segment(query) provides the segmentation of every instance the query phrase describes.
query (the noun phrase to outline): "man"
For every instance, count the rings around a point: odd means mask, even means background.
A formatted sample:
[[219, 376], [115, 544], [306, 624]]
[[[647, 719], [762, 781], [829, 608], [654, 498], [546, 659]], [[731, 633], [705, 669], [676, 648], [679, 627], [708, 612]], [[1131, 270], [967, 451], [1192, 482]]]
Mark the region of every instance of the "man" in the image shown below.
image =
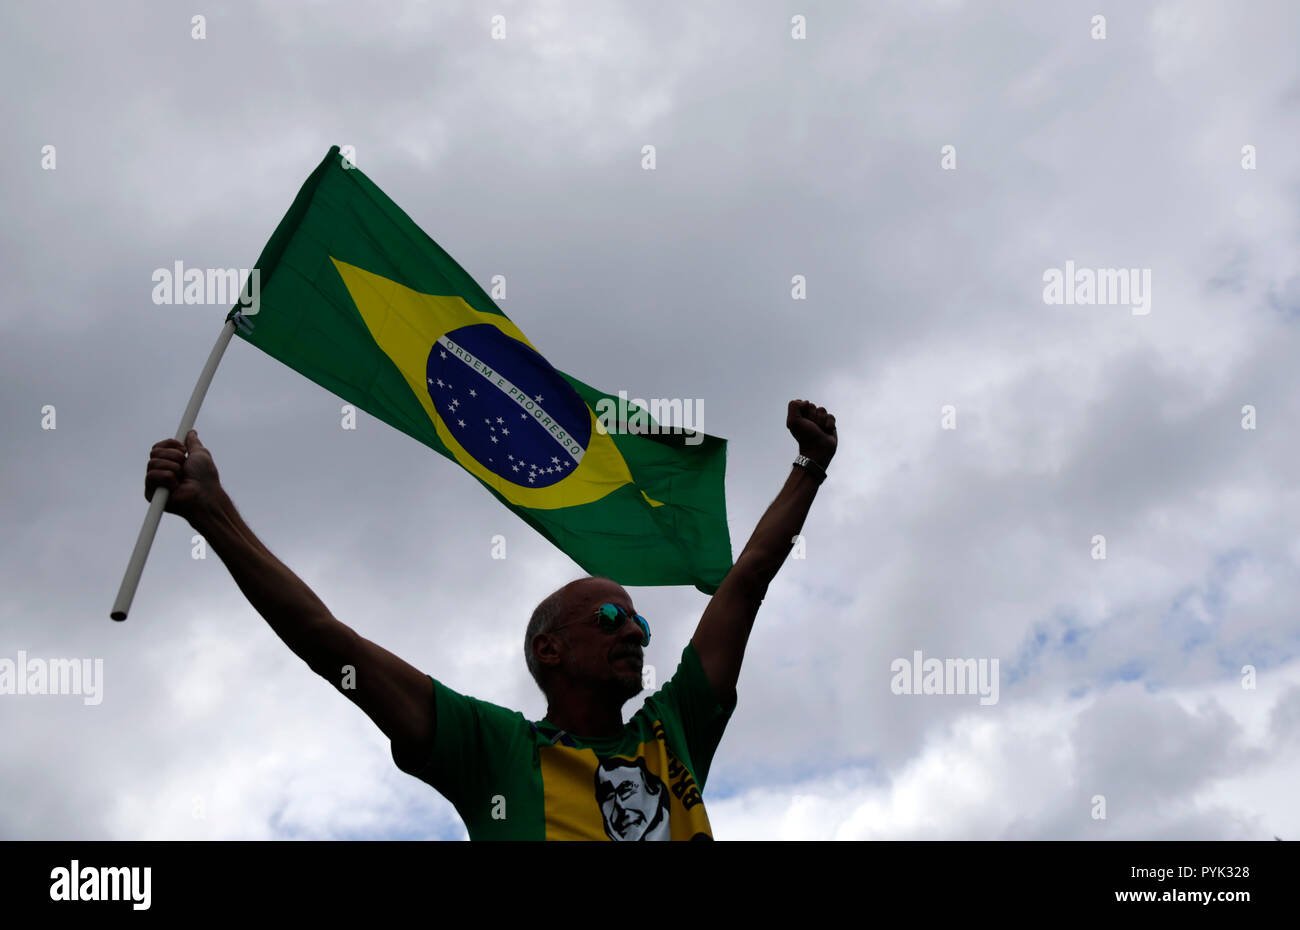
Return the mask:
[[187, 519], [225, 563], [243, 593], [281, 639], [316, 672], [362, 709], [390, 739], [393, 760], [400, 769], [429, 783], [455, 805], [473, 839], [712, 839], [702, 794], [712, 757], [736, 703], [736, 685], [751, 626], [769, 585], [789, 553], [837, 447], [834, 416], [807, 401], [792, 400], [786, 423], [800, 450], [789, 477], [706, 608], [672, 678], [625, 725], [620, 708], [642, 690], [642, 653], [651, 633], [624, 588], [606, 578], [581, 578], [559, 589], [537, 607], [526, 630], [525, 662], [549, 702], [546, 718], [535, 723], [506, 708], [460, 694], [363, 637], [333, 617], [317, 596], [255, 537], [221, 487], [213, 458], [192, 430], [184, 442], [167, 439], [151, 448], [144, 493], [149, 500], [158, 486], [170, 489], [166, 510]]

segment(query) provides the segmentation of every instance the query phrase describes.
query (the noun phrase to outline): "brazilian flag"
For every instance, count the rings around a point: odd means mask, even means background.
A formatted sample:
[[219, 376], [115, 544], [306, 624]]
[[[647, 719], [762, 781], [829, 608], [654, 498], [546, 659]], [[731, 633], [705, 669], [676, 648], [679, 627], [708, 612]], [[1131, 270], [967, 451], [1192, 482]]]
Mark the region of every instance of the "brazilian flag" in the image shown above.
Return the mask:
[[[643, 412], [552, 367], [476, 282], [334, 146], [304, 184], [257, 261], [261, 296], [254, 311], [237, 305], [228, 316], [243, 339], [342, 398], [459, 464], [495, 497], [587, 571], [627, 585], [691, 584], [712, 595], [732, 565], [724, 495], [725, 439], [662, 429]], [[653, 431], [631, 432], [610, 411], [627, 411], [629, 421], [651, 424]]]

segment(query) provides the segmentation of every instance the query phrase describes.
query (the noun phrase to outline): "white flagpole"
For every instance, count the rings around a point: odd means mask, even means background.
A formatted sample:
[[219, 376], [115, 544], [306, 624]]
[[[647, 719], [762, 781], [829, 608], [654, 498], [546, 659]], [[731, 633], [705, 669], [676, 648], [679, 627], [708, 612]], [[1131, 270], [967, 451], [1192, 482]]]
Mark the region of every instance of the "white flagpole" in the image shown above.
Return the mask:
[[[169, 488], [159, 487], [153, 495], [110, 615], [115, 622], [125, 620], [169, 495]], [[236, 328], [236, 319], [232, 318], [225, 323], [199, 377], [183, 415], [175, 438], [183, 443], [194, 423], [216, 369]]]

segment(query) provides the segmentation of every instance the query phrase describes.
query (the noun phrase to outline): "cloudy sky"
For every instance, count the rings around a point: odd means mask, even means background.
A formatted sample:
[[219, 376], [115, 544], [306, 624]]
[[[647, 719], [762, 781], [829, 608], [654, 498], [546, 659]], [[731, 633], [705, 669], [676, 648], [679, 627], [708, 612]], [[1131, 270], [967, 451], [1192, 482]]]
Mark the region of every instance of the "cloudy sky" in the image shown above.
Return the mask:
[[[706, 432], [728, 439], [727, 502], [735, 554], [786, 477], [796, 448], [783, 423], [788, 399], [810, 397], [836, 415], [841, 447], [806, 525], [806, 558], [787, 561], [761, 609], [704, 798], [718, 839], [1300, 839], [1300, 498], [1294, 485], [1300, 451], [1300, 227], [1298, 7], [1290, 2], [1220, 2], [556, 3], [303, 3], [7, 3], [0, 14], [7, 160], [3, 191], [3, 541], [0, 658], [102, 658], [102, 704], [74, 695], [0, 695], [0, 837], [24, 839], [465, 838], [451, 804], [392, 764], [384, 735], [285, 648], [239, 592], [219, 558], [191, 559], [191, 528], [165, 515], [126, 624], [107, 617], [144, 513], [143, 478], [150, 445], [171, 435], [228, 307], [154, 305], [155, 268], [249, 266], [329, 145], [354, 145], [357, 164], [482, 284], [507, 277], [506, 311], [555, 366], [613, 394], [703, 400]], [[454, 688], [540, 718], [546, 709], [522, 662], [523, 629], [536, 602], [583, 571], [499, 504], [461, 469], [369, 415], [341, 430], [339, 399], [238, 339], [231, 342], [196, 425], [246, 521], [344, 622]], [[923, 657], [998, 659], [999, 696], [893, 694], [891, 662]], [[646, 661], [670, 674], [708, 599], [694, 588], [629, 588], [656, 631]], [[1044, 275], [1069, 263], [1149, 274], [1148, 306], [1046, 302]], [[491, 558], [493, 535], [507, 537], [507, 559]]]

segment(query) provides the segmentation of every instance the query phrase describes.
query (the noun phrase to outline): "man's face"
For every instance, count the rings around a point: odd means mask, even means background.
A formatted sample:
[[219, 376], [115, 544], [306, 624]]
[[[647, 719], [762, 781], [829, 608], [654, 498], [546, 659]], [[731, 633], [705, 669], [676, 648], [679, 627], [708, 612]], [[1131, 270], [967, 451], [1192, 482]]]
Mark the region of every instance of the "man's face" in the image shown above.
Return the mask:
[[[629, 595], [619, 584], [601, 579], [584, 579], [569, 588], [567, 610], [555, 625], [572, 624], [557, 633], [563, 655], [559, 673], [575, 680], [587, 682], [622, 702], [643, 691], [642, 676], [643, 655], [641, 644], [642, 630], [630, 617], [636, 611]], [[629, 613], [621, 628], [613, 633], [606, 633], [595, 618], [598, 606], [611, 602]]]

